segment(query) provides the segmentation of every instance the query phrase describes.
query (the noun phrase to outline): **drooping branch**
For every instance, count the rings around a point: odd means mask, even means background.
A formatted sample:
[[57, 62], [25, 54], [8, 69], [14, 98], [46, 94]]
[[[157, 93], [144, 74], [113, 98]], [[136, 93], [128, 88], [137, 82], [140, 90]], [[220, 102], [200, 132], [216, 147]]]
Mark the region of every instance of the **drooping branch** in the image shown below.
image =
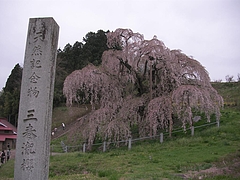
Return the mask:
[[148, 135], [152, 136], [157, 134], [162, 129], [169, 129], [169, 135], [173, 128], [173, 124], [176, 120], [181, 121], [184, 129], [188, 125], [192, 126], [192, 118], [196, 111], [205, 113], [209, 122], [211, 114], [215, 114], [218, 121], [220, 117], [220, 109], [223, 104], [222, 98], [212, 87], [210, 83], [210, 79], [207, 71], [198, 61], [186, 55], [179, 50], [169, 50], [163, 43], [155, 37], [150, 40], [144, 40], [143, 35], [138, 33], [134, 33], [129, 29], [118, 29], [107, 34], [107, 44], [110, 49], [102, 54], [102, 66], [96, 67], [91, 64], [81, 70], [75, 71], [65, 79], [63, 91], [67, 99], [67, 104], [71, 105], [75, 102], [83, 102], [89, 100], [94, 108], [92, 113], [82, 118], [80, 125], [85, 127], [81, 134], [91, 145], [95, 139], [99, 135], [103, 140], [111, 140], [116, 141], [127, 138], [132, 135], [131, 126], [133, 125], [138, 127], [139, 136], [143, 136]]

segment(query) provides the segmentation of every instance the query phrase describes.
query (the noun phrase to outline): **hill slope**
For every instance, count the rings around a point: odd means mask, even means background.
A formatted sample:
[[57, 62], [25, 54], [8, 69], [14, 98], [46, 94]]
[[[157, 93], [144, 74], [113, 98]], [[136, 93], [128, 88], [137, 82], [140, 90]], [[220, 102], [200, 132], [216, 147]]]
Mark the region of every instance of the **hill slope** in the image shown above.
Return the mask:
[[213, 82], [212, 85], [218, 92], [223, 98], [224, 100], [224, 105], [227, 106], [238, 107], [239, 111], [240, 109], [240, 82], [233, 82], [217, 83]]
[[[75, 123], [77, 119], [90, 112], [91, 111], [91, 107], [88, 103], [88, 105], [82, 105], [71, 107], [64, 107], [66, 106], [61, 107], [57, 107], [53, 109], [52, 129], [57, 128], [57, 132], [55, 132], [55, 135], [51, 138], [53, 139], [57, 139], [55, 138], [61, 137], [66, 134], [68, 137], [68, 135], [75, 126]], [[223, 98], [224, 100], [225, 107], [231, 106], [232, 107], [238, 110], [240, 110], [240, 82], [236, 82], [224, 83], [215, 82], [211, 84], [219, 93]], [[61, 124], [63, 121], [66, 125], [66, 128], [64, 132], [62, 129]]]
[[[55, 139], [60, 137], [68, 133], [75, 125], [76, 120], [81, 117], [90, 112], [91, 110], [91, 106], [89, 105], [78, 105], [80, 106], [71, 107], [61, 106], [63, 107], [58, 107], [54, 108], [53, 112], [52, 125], [52, 131], [54, 131], [54, 136], [52, 136], [52, 139]], [[65, 130], [62, 129], [62, 123], [64, 123], [66, 125]], [[57, 128], [57, 129], [55, 132], [54, 129]]]
[[[240, 178], [240, 133], [239, 129], [240, 125], [240, 111], [235, 109], [240, 107], [235, 105], [234, 108], [226, 108], [222, 113], [221, 124], [219, 128], [214, 125], [205, 129], [196, 129], [195, 135], [186, 134], [168, 139], [164, 139], [164, 143], [159, 143], [159, 139], [155, 140], [141, 141], [140, 143], [135, 142], [131, 150], [129, 152], [126, 146], [117, 149], [113, 147], [105, 153], [98, 152], [88, 153], [74, 152], [76, 153], [62, 153], [57, 155], [51, 156], [50, 163], [50, 171], [49, 175], [51, 180], [60, 179], [66, 180], [83, 179], [123, 179], [127, 180], [134, 179], [164, 179], [168, 180], [173, 179], [194, 179], [223, 180], [227, 179], [236, 180]], [[66, 132], [70, 131], [71, 127], [74, 127], [75, 119], [87, 112], [84, 106], [71, 108], [61, 107], [54, 109], [54, 119], [53, 125], [59, 127], [63, 121], [67, 124]], [[0, 180], [13, 179], [14, 162], [12, 159], [0, 168]], [[219, 87], [224, 87], [223, 93], [229, 89], [220, 83]], [[61, 139], [64, 133], [60, 133], [61, 137], [55, 139]]]

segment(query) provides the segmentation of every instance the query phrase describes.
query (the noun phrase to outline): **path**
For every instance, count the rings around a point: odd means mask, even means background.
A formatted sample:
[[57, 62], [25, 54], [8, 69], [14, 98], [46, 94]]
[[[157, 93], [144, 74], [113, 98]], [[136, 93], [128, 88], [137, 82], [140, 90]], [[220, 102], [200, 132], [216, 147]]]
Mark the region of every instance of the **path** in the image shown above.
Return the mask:
[[54, 135], [51, 136], [51, 140], [57, 139], [58, 138], [68, 133], [72, 128], [73, 127], [75, 126], [76, 122], [77, 121], [74, 121], [69, 124], [65, 124], [65, 129], [63, 130], [62, 126], [58, 127], [56, 131], [55, 130]]

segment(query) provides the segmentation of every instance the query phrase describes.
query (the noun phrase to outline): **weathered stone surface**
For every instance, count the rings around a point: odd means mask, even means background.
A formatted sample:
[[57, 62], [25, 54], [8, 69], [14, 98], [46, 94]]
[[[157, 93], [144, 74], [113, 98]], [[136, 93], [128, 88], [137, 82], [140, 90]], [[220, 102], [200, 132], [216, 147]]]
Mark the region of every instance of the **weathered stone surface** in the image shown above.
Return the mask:
[[14, 180], [48, 180], [50, 147], [52, 112], [52, 107], [55, 75], [56, 55], [59, 31], [59, 27], [53, 18], [30, 18], [29, 23], [25, 55], [23, 73], [21, 90], [19, 112], [17, 142], [14, 175]]

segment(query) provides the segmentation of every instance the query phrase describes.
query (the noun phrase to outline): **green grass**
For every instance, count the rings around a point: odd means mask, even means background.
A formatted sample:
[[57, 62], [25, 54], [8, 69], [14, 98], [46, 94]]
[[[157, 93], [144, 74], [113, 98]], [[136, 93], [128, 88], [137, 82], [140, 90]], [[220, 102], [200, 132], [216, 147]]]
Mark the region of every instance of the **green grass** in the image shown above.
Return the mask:
[[[133, 143], [131, 150], [128, 150], [126, 146], [109, 150], [105, 153], [98, 151], [87, 153], [78, 152], [70, 153], [63, 153], [59, 155], [50, 156], [49, 180], [64, 179], [68, 180], [83, 179], [88, 179], [113, 180], [122, 179], [126, 180], [139, 179], [170, 179], [182, 179], [182, 175], [187, 173], [190, 171], [199, 171], [216, 166], [221, 167], [226, 166], [222, 163], [223, 159], [227, 166], [231, 166], [233, 159], [240, 159], [240, 112], [235, 110], [227, 109], [222, 112], [220, 127], [218, 129], [215, 125], [202, 129], [196, 129], [193, 138], [190, 134], [180, 135], [171, 139], [165, 138], [161, 145], [158, 140], [146, 140], [141, 142]], [[12, 160], [0, 167], [0, 179], [13, 179], [13, 174], [14, 162]], [[218, 176], [209, 175], [208, 179], [236, 179], [234, 174], [222, 174]], [[238, 172], [239, 168], [235, 171]]]
[[[53, 110], [52, 128], [53, 130], [56, 127], [61, 127], [61, 123], [64, 122], [65, 124], [69, 124], [77, 119], [82, 116], [89, 112], [91, 108], [90, 105], [83, 105], [79, 105], [79, 107], [64, 107], [66, 106], [60, 107], [55, 107]], [[86, 110], [86, 106], [88, 107], [88, 110]]]
[[3, 164], [0, 168], [0, 179], [3, 180], [8, 180], [13, 179], [14, 175], [14, 160], [12, 159], [10, 159], [7, 163]]
[[[214, 125], [196, 129], [193, 138], [189, 130], [186, 134], [180, 132], [174, 133], [171, 139], [165, 136], [162, 144], [159, 143], [159, 139], [155, 140], [145, 140], [132, 143], [132, 149], [128, 150], [127, 146], [116, 148], [112, 147], [105, 153], [95, 150], [94, 152], [86, 153], [79, 152], [58, 154], [50, 157], [49, 180], [76, 180], [80, 179], [107, 180], [128, 180], [141, 179], [152, 180], [157, 179], [174, 180], [183, 179], [183, 175], [188, 174], [192, 171], [199, 172], [214, 167], [221, 168], [230, 167], [231, 172], [226, 172], [218, 175], [214, 174], [207, 174], [206, 180], [224, 180], [228, 179], [235, 180], [240, 179], [240, 128], [240, 88], [239, 83], [213, 83], [213, 87], [223, 96], [225, 102], [225, 106], [231, 108], [223, 110], [219, 128]], [[70, 123], [75, 120], [86, 112], [84, 107], [75, 107], [71, 109], [64, 107], [56, 107], [53, 112], [53, 128], [61, 126], [61, 122]], [[14, 161], [10, 160], [0, 168], [0, 180], [12, 180], [14, 175]], [[60, 145], [62, 139], [66, 144], [67, 136], [63, 136], [50, 142], [54, 147], [54, 152], [62, 152]], [[193, 126], [201, 125], [203, 122], [202, 120]], [[198, 175], [195, 179], [199, 179]]]

